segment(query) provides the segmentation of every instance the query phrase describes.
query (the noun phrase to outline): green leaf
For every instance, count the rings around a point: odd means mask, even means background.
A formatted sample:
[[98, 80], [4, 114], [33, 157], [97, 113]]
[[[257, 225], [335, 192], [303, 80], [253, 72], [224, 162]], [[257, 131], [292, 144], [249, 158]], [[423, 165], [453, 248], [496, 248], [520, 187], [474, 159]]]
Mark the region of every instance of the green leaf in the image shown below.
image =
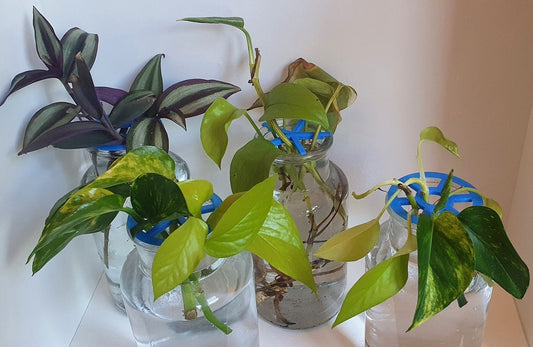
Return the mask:
[[33, 6], [33, 23], [35, 39], [36, 49], [39, 57], [48, 68], [56, 68], [61, 70], [62, 60], [61, 44], [55, 33], [53, 28], [46, 18]]
[[162, 54], [157, 54], [147, 63], [137, 75], [130, 88], [130, 92], [136, 91], [145, 90], [151, 91], [155, 96], [159, 96], [163, 91], [163, 80], [161, 70], [161, 60], [164, 55]]
[[420, 134], [420, 143], [427, 141], [431, 141], [436, 143], [440, 145], [459, 158], [458, 148], [457, 144], [449, 139], [445, 138], [442, 132], [438, 127], [431, 126], [422, 130]]
[[324, 128], [328, 128], [328, 122], [327, 115], [323, 106], [315, 94], [314, 94], [306, 88], [296, 84], [290, 83], [281, 83], [272, 89], [266, 97], [265, 109], [260, 121], [266, 121], [280, 119], [301, 119], [319, 124]]
[[57, 254], [75, 237], [84, 234], [96, 232], [101, 230], [108, 226], [122, 208], [125, 200], [119, 195], [114, 195], [110, 192], [100, 189], [91, 189], [78, 192], [75, 197], [68, 200], [49, 220], [49, 224], [46, 224], [40, 239], [38, 243], [30, 255], [28, 261], [33, 256], [34, 258], [32, 266], [33, 273], [37, 272], [50, 260]]
[[130, 151], [130, 150], [144, 146], [155, 146], [168, 152], [169, 146], [169, 142], [168, 135], [162, 123], [156, 118], [145, 118], [134, 124], [128, 133], [127, 140], [127, 150]]
[[91, 116], [100, 120], [104, 115], [101, 104], [97, 97], [96, 91], [94, 85], [89, 69], [82, 57], [80, 53], [78, 53], [75, 58], [77, 73], [79, 74], [71, 76], [72, 88], [76, 102]]
[[490, 198], [486, 197], [483, 198], [484, 202], [484, 206], [485, 206], [495, 211], [499, 216], [501, 219], [503, 216], [503, 211], [501, 207], [498, 202]]
[[139, 176], [148, 173], [156, 173], [164, 176], [170, 179], [175, 179], [175, 162], [165, 151], [153, 146], [146, 146], [141, 148], [133, 149], [125, 155], [116, 160], [108, 170], [96, 178], [95, 180], [88, 184], [88, 188], [95, 187], [105, 188], [125, 183], [130, 183]]
[[160, 117], [167, 117], [172, 119], [172, 114], [174, 113], [187, 118], [202, 114], [206, 111], [213, 102], [219, 98], [226, 98], [240, 90], [240, 88], [231, 84], [215, 80], [193, 79], [188, 79], [175, 84], [166, 89], [157, 101], [157, 107]]
[[98, 36], [95, 34], [90, 34], [78, 28], [72, 28], [62, 37], [61, 41], [63, 58], [63, 80], [68, 81], [72, 74], [78, 75], [75, 65], [75, 57], [78, 52], [80, 52], [89, 69], [92, 67], [96, 58], [98, 43]]
[[133, 209], [149, 221], [155, 224], [174, 214], [181, 216], [188, 216], [189, 214], [186, 201], [182, 192], [175, 181], [155, 173], [146, 173], [136, 178], [131, 187], [131, 201]]
[[58, 102], [46, 106], [37, 111], [28, 123], [24, 134], [23, 147], [26, 147], [38, 137], [47, 131], [61, 125], [68, 123], [76, 117], [80, 109], [74, 104], [63, 102]]
[[379, 217], [368, 222], [348, 229], [332, 237], [323, 245], [319, 249], [314, 255], [326, 259], [344, 262], [353, 261], [360, 259], [370, 252], [376, 244], [379, 237], [380, 228], [379, 221]]
[[175, 288], [190, 276], [197, 267], [199, 263], [204, 256], [204, 244], [208, 229], [207, 224], [200, 219], [193, 217], [189, 217], [186, 222], [168, 236], [160, 247], [154, 258], [152, 270], [152, 277], [154, 296], [154, 300]]
[[462, 224], [452, 212], [444, 211], [434, 219], [424, 214], [419, 216], [417, 228], [418, 262], [418, 299], [413, 321], [408, 330], [413, 329], [448, 306], [452, 302], [462, 295], [469, 285], [474, 275], [474, 250], [472, 242]]
[[206, 111], [201, 124], [200, 133], [202, 145], [207, 155], [220, 167], [222, 159], [225, 153], [227, 147], [228, 141], [227, 131], [232, 121], [244, 115], [247, 111], [237, 108], [223, 98], [218, 98]]
[[264, 222], [257, 235], [246, 248], [249, 251], [264, 259], [278, 270], [290, 277], [303, 283], [316, 293], [317, 289], [313, 278], [311, 266], [304, 247], [297, 227], [290, 214], [279, 202], [272, 198], [272, 205]]
[[181, 21], [185, 21], [198, 23], [211, 24], [223, 24], [232, 26], [240, 29], [244, 29], [244, 22], [243, 18], [239, 17], [190, 17], [181, 19]]
[[193, 180], [189, 180], [183, 181], [177, 183], [183, 194], [185, 198], [189, 211], [192, 215], [196, 217], [201, 218], [201, 209], [204, 203], [209, 200], [213, 197], [213, 187], [211, 183], [206, 180], [202, 180], [197, 179]]
[[328, 83], [316, 79], [310, 78], [301, 78], [300, 79], [296, 79], [293, 83], [300, 85], [308, 89], [315, 94], [318, 95], [329, 97], [333, 94], [334, 90]]
[[156, 99], [152, 91], [146, 90], [137, 90], [129, 93], [118, 102], [113, 108], [109, 116], [109, 120], [113, 127], [118, 128], [122, 127], [128, 124], [144, 114], [154, 103]]
[[276, 177], [273, 176], [258, 184], [247, 192], [230, 206], [216, 225], [205, 245], [205, 249], [208, 254], [215, 257], [228, 257], [237, 254], [246, 248], [255, 237], [263, 225], [271, 208], [273, 193]]
[[340, 310], [333, 325], [333, 327], [383, 302], [398, 293], [404, 286], [407, 280], [408, 274], [408, 266], [409, 254], [404, 254], [390, 258], [368, 270], [354, 285], [347, 293]]
[[215, 211], [210, 214], [206, 222], [212, 228], [210, 229], [214, 229], [222, 217], [229, 207], [243, 195], [244, 195], [244, 192], [240, 192], [242, 193], [233, 194], [227, 197]]
[[510, 294], [519, 299], [523, 297], [529, 285], [530, 277], [528, 267], [520, 257], [508, 238], [497, 212], [488, 207], [482, 206], [472, 206], [462, 211], [458, 216], [473, 242], [476, 258], [475, 269], [480, 272], [491, 278]]
[[453, 176], [453, 170], [451, 170], [443, 187], [441, 191], [441, 196], [434, 208], [433, 215], [434, 218], [444, 207], [445, 209], [450, 193], [450, 192]]
[[276, 158], [284, 153], [269, 141], [259, 137], [251, 140], [237, 151], [233, 157], [230, 167], [230, 180], [232, 192], [234, 193], [246, 191], [269, 176], [271, 166], [275, 158]]

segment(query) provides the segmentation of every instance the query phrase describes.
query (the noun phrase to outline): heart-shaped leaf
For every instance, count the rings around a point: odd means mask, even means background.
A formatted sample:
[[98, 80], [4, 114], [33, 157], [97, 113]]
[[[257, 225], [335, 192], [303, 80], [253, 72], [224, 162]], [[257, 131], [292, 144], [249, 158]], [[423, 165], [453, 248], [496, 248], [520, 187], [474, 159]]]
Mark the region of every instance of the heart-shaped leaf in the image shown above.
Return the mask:
[[434, 219], [422, 213], [418, 218], [417, 231], [418, 259], [418, 299], [413, 321], [408, 330], [411, 330], [442, 310], [464, 293], [473, 278], [475, 262], [473, 245], [463, 225], [453, 213], [444, 211]]
[[456, 143], [446, 138], [445, 137], [440, 129], [434, 126], [430, 126], [422, 130], [420, 134], [420, 143], [427, 141], [431, 141], [436, 143], [440, 145], [459, 158], [458, 147]]
[[130, 88], [130, 92], [144, 90], [148, 90], [152, 92], [154, 96], [159, 96], [163, 91], [163, 80], [161, 70], [161, 59], [165, 56], [162, 54], [157, 54], [145, 65], [137, 75]]
[[166, 117], [168, 113], [173, 112], [182, 115], [186, 118], [192, 117], [204, 113], [215, 100], [219, 98], [226, 98], [240, 90], [240, 88], [231, 84], [214, 80], [190, 79], [175, 84], [166, 89], [158, 99], [157, 104], [158, 111], [161, 117]]
[[351, 261], [355, 261], [360, 259], [370, 252], [376, 244], [379, 237], [380, 228], [379, 221], [379, 217], [368, 222], [348, 229], [332, 237], [324, 244], [323, 244], [315, 254], [315, 256], [326, 259], [344, 262]]
[[107, 171], [100, 175], [95, 180], [88, 184], [88, 187], [96, 187], [105, 188], [114, 186], [125, 183], [130, 183], [139, 176], [148, 173], [156, 173], [164, 176], [170, 179], [175, 179], [175, 162], [165, 151], [153, 146], [147, 146], [135, 149], [130, 151], [125, 155], [116, 160]]
[[79, 75], [76, 70], [75, 59], [76, 54], [80, 52], [89, 69], [93, 66], [96, 57], [98, 45], [98, 36], [95, 34], [90, 34], [78, 28], [72, 28], [64, 34], [61, 40], [63, 59], [63, 80], [67, 82], [72, 74]]
[[62, 55], [61, 44], [55, 33], [53, 28], [51, 25], [41, 13], [33, 6], [33, 23], [35, 39], [36, 49], [39, 57], [48, 68], [58, 68], [61, 72], [62, 62]]
[[28, 123], [24, 134], [23, 147], [26, 147], [38, 137], [44, 133], [54, 128], [62, 125], [68, 123], [75, 118], [79, 111], [79, 107], [73, 104], [64, 102], [57, 102], [44, 107], [37, 112], [35, 114]]
[[218, 98], [206, 111], [201, 124], [200, 133], [202, 145], [207, 155], [220, 167], [222, 159], [225, 153], [227, 147], [228, 141], [227, 131], [232, 121], [244, 115], [247, 111], [237, 108], [223, 98]]
[[271, 166], [275, 158], [284, 153], [269, 141], [259, 137], [251, 140], [236, 152], [232, 160], [230, 167], [230, 179], [232, 192], [234, 193], [246, 191], [250, 189], [256, 184], [266, 179], [269, 175]]
[[120, 100], [113, 108], [109, 116], [109, 120], [113, 127], [118, 128], [122, 127], [128, 124], [144, 114], [154, 103], [156, 99], [152, 91], [146, 90], [137, 90], [129, 93]]
[[213, 186], [209, 181], [196, 179], [192, 180], [181, 181], [177, 183], [182, 192], [185, 198], [190, 213], [194, 216], [200, 218], [201, 216], [201, 209], [204, 203], [209, 200], [213, 197]]
[[316, 293], [316, 285], [313, 278], [311, 267], [297, 227], [288, 211], [277, 201], [272, 198], [272, 205], [264, 222], [257, 235], [245, 249], [255, 254], [268, 262], [278, 270], [290, 277], [303, 283]]
[[266, 121], [280, 119], [301, 119], [315, 123], [320, 125], [324, 128], [328, 128], [328, 122], [327, 115], [323, 106], [315, 94], [314, 94], [306, 88], [297, 84], [291, 83], [281, 83], [272, 89], [267, 95], [266, 100], [264, 113], [259, 121]]
[[491, 278], [510, 294], [519, 299], [523, 297], [529, 285], [530, 277], [528, 267], [520, 257], [508, 238], [498, 213], [492, 209], [484, 206], [471, 206], [462, 211], [458, 216], [472, 240], [476, 257], [475, 264], [475, 269], [480, 272]]
[[172, 215], [177, 216], [188, 216], [189, 214], [186, 201], [180, 189], [175, 181], [155, 173], [147, 173], [136, 178], [131, 187], [131, 204], [135, 211], [153, 224], [157, 223]]
[[19, 155], [40, 149], [50, 145], [59, 148], [71, 149], [78, 148], [85, 148], [109, 144], [116, 144], [122, 142], [114, 134], [110, 133], [108, 129], [99, 123], [88, 121], [78, 121], [64, 124], [51, 129], [38, 136], [32, 141], [26, 144], [19, 153]]
[[74, 75], [71, 77], [72, 87], [75, 99], [78, 105], [79, 105], [91, 116], [95, 118], [100, 119], [104, 116], [103, 113], [102, 107], [97, 97], [93, 81], [88, 67], [82, 57], [80, 53], [77, 53], [75, 60], [78, 76]]
[[128, 151], [137, 148], [144, 146], [156, 146], [168, 152], [169, 146], [169, 142], [168, 135], [162, 123], [156, 118], [144, 118], [133, 125], [131, 129], [129, 130], [127, 138], [127, 147]]
[[50, 78], [60, 78], [61, 74], [60, 70], [54, 68], [50, 70], [32, 70], [23, 72], [16, 75], [13, 79], [11, 83], [10, 87], [8, 91], [4, 97], [0, 102], [0, 106], [4, 104], [7, 99], [9, 95], [35, 82]]
[[209, 225], [211, 229], [214, 229], [224, 214], [231, 205], [241, 197], [244, 193], [236, 193], [238, 194], [233, 194], [229, 196], [225, 199], [224, 200], [218, 208], [210, 214], [207, 220], [207, 224]]
[[204, 244], [208, 229], [207, 225], [203, 220], [193, 217], [189, 217], [186, 222], [168, 236], [160, 247], [154, 258], [152, 269], [152, 280], [154, 295], [154, 300], [175, 288], [188, 278], [191, 273], [196, 269], [199, 263], [204, 256]]
[[272, 205], [272, 198], [276, 177], [273, 176], [258, 184], [247, 192], [231, 205], [226, 212], [217, 223], [205, 245], [205, 249], [208, 254], [215, 257], [228, 257], [236, 254], [245, 249], [255, 237], [263, 225]]

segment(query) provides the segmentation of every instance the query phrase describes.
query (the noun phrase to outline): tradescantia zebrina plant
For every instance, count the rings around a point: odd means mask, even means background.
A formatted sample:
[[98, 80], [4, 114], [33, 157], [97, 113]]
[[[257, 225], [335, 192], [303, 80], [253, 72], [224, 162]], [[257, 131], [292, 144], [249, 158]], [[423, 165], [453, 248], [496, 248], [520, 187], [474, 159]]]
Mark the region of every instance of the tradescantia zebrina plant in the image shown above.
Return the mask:
[[[352, 194], [356, 199], [360, 199], [385, 186], [397, 187], [375, 219], [347, 230], [331, 239], [320, 248], [316, 255], [328, 259], [343, 261], [356, 261], [371, 252], [378, 241], [380, 230], [379, 220], [392, 203], [397, 199], [403, 198], [410, 207], [406, 220], [407, 235], [402, 236], [404, 244], [399, 246], [392, 256], [371, 268], [359, 279], [348, 293], [334, 326], [372, 308], [399, 293], [407, 282], [409, 255], [417, 251], [418, 261], [418, 297], [413, 319], [408, 332], [440, 312], [456, 299], [461, 308], [466, 304], [464, 294], [478, 272], [489, 282], [494, 281], [516, 298], [522, 298], [529, 285], [529, 270], [512, 245], [506, 234], [501, 218], [501, 209], [495, 201], [484, 196], [475, 188], [463, 186], [452, 191], [453, 169], [449, 174], [443, 185], [436, 188], [442, 190], [434, 193], [441, 197], [434, 203], [430, 205], [430, 189], [421, 158], [421, 144], [426, 141], [436, 142], [458, 157], [458, 148], [454, 142], [444, 137], [443, 133], [436, 127], [428, 127], [421, 132], [417, 154], [419, 175], [409, 175], [405, 182], [395, 179], [382, 182], [363, 194]], [[480, 205], [473, 205], [455, 214], [448, 210], [448, 201], [465, 193], [473, 193], [480, 198]], [[415, 215], [418, 219], [415, 235], [411, 220]], [[421, 193], [422, 202], [413, 196], [413, 190]]]
[[[60, 81], [74, 102], [55, 102], [38, 110], [30, 120], [25, 131], [20, 155], [51, 145], [58, 148], [86, 148], [107, 145], [127, 145], [127, 150], [144, 145], [155, 145], [168, 151], [168, 136], [161, 119], [167, 119], [185, 128], [185, 119], [202, 114], [214, 100], [220, 97], [225, 98], [241, 90], [234, 85], [214, 80], [192, 79], [182, 81], [164, 89], [161, 68], [162, 53], [154, 56], [138, 73], [128, 91], [107, 87], [95, 87], [90, 71], [96, 58], [99, 37], [75, 27], [67, 31], [61, 39], [57, 37], [52, 26], [40, 12], [34, 8], [33, 13], [33, 24], [37, 54], [47, 68], [25, 71], [15, 76], [7, 93], [0, 101], [0, 107], [12, 93], [41, 80], [52, 78]], [[110, 113], [105, 111], [111, 107]], [[105, 103], [111, 106], [105, 108]]]
[[[213, 188], [210, 182], [203, 180], [189, 180], [177, 182], [174, 175], [174, 160], [158, 147], [146, 146], [132, 150], [118, 160], [104, 173], [88, 184], [77, 188], [58, 200], [46, 220], [42, 234], [29, 259], [33, 258], [33, 273], [37, 272], [75, 237], [105, 229], [120, 211], [127, 213], [137, 222], [137, 226], [131, 229], [131, 237], [149, 230], [162, 221], [171, 221], [171, 226], [155, 256], [152, 269], [154, 300], [186, 281], [196, 281], [191, 276], [205, 254], [219, 258], [229, 257], [246, 250], [273, 263], [281, 271], [297, 279], [316, 291], [308, 261], [296, 227], [290, 215], [280, 203], [273, 199], [275, 177], [268, 178], [256, 185], [247, 192], [230, 196], [204, 221], [201, 215], [201, 206], [213, 196]], [[209, 311], [209, 306], [199, 301], [206, 318], [224, 332], [230, 333], [231, 329], [220, 322]], [[192, 306], [187, 309], [194, 310], [196, 305], [192, 299]], [[131, 198], [131, 206], [125, 203], [127, 198]], [[195, 317], [184, 312], [185, 317]], [[190, 295], [202, 295], [201, 291]]]
[[[237, 17], [184, 18], [188, 22], [228, 25], [238, 29], [245, 35], [247, 46], [250, 80], [258, 99], [247, 109], [236, 107], [226, 100], [219, 98], [210, 106], [203, 117], [200, 131], [203, 148], [210, 158], [220, 167], [229, 141], [227, 131], [232, 122], [240, 118], [246, 118], [256, 136], [235, 152], [230, 164], [230, 182], [233, 193], [246, 191], [273, 172], [278, 178], [275, 195], [291, 212], [296, 221], [316, 278], [321, 282], [323, 288], [331, 287], [330, 283], [342, 283], [345, 270], [344, 264], [333, 263], [312, 256], [319, 244], [336, 232], [345, 229], [347, 218], [343, 205], [348, 189], [344, 176], [336, 166], [330, 170], [330, 163], [324, 156], [331, 143], [331, 136], [341, 120], [340, 112], [352, 104], [357, 96], [355, 89], [338, 81], [319, 67], [301, 58], [289, 64], [286, 78], [267, 92], [262, 89], [259, 76], [261, 57], [258, 49], [254, 49], [250, 35], [244, 26], [244, 19]], [[338, 301], [333, 297], [342, 296], [342, 289], [329, 289], [329, 293], [321, 293], [319, 283], [319, 296], [327, 298], [325, 303], [309, 295], [304, 299], [300, 286], [291, 278], [278, 274], [272, 266], [255, 261], [257, 302], [261, 305], [258, 312], [265, 318], [278, 325], [295, 329], [308, 328], [320, 324], [336, 313]], [[261, 113], [257, 123], [253, 118], [255, 109]], [[275, 319], [272, 314], [272, 302], [274, 307]], [[304, 306], [307, 312], [298, 311]], [[328, 306], [328, 310], [323, 310], [319, 307]]]

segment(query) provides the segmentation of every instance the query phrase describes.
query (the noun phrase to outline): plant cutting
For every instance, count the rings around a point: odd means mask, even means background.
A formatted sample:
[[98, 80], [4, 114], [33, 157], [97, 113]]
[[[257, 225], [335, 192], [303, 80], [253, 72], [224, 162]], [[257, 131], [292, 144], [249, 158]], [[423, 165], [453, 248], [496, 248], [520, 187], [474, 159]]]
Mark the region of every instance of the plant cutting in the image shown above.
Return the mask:
[[[104, 173], [88, 184], [80, 186], [59, 199], [52, 209], [47, 219], [40, 239], [31, 254], [33, 273], [38, 271], [76, 236], [93, 233], [106, 228], [119, 212], [126, 212], [136, 223], [130, 230], [130, 235], [137, 240], [155, 247], [153, 261], [141, 256], [144, 270], [151, 267], [149, 277], [151, 284], [148, 300], [141, 309], [135, 310], [127, 299], [126, 305], [136, 337], [141, 343], [149, 343], [140, 339], [165, 338], [186, 339], [184, 327], [177, 321], [175, 329], [171, 329], [170, 336], [160, 336], [160, 327], [171, 323], [163, 317], [167, 314], [194, 321], [201, 316], [227, 335], [232, 329], [209, 308], [221, 302], [207, 302], [198, 278], [210, 275], [211, 262], [204, 272], [196, 272], [199, 264], [208, 255], [214, 258], [227, 258], [249, 251], [273, 264], [282, 272], [306, 284], [311, 290], [316, 291], [308, 261], [296, 227], [288, 212], [273, 197], [275, 177], [267, 178], [246, 192], [229, 196], [205, 221], [202, 217], [202, 207], [213, 195], [213, 187], [208, 181], [196, 180], [176, 181], [174, 171], [174, 161], [162, 150], [156, 147], [147, 146], [135, 149], [120, 158]], [[172, 311], [172, 301], [176, 295], [182, 298], [183, 312]], [[148, 338], [136, 329], [140, 321], [144, 321], [142, 332], [148, 330]], [[162, 311], [147, 312], [159, 305]], [[123, 271], [122, 278], [129, 276], [132, 271]], [[134, 288], [142, 287], [144, 283], [137, 283]], [[123, 297], [130, 298], [123, 288]], [[131, 205], [126, 204], [126, 199], [131, 200]]]
[[[517, 253], [507, 236], [501, 218], [501, 209], [495, 201], [485, 196], [469, 183], [454, 176], [452, 170], [448, 175], [424, 171], [421, 154], [422, 142], [433, 141], [459, 157], [457, 145], [435, 127], [429, 127], [421, 131], [417, 154], [419, 173], [382, 182], [363, 194], [352, 194], [358, 200], [384, 187], [390, 186], [385, 205], [376, 218], [338, 234], [323, 245], [315, 255], [338, 261], [354, 261], [366, 256], [367, 271], [351, 288], [333, 325], [337, 325], [365, 311], [367, 316], [366, 331], [366, 342], [369, 346], [386, 345], [411, 345], [422, 343], [427, 346], [438, 345], [481, 345], [487, 310], [493, 280], [515, 298], [522, 298], [529, 285], [529, 269]], [[380, 219], [388, 210], [391, 218], [380, 226]]]
[[[207, 17], [182, 19], [190, 22], [227, 25], [237, 28], [246, 36], [250, 81], [259, 99], [246, 109], [236, 107], [221, 97], [210, 106], [203, 117], [200, 131], [203, 148], [210, 158], [220, 166], [228, 144], [227, 129], [233, 121], [245, 117], [256, 135], [233, 155], [230, 167], [230, 182], [233, 193], [244, 192], [274, 172], [277, 178], [275, 196], [291, 213], [296, 222], [318, 286], [318, 297], [293, 278], [281, 274], [275, 266], [256, 259], [255, 263], [257, 299], [259, 314], [275, 324], [294, 329], [309, 328], [325, 322], [337, 312], [343, 294], [345, 277], [345, 267], [343, 263], [332, 262], [313, 256], [318, 247], [330, 237], [346, 227], [347, 219], [343, 204], [348, 190], [347, 181], [341, 170], [327, 159], [327, 151], [332, 143], [332, 135], [341, 119], [340, 112], [355, 101], [357, 94], [353, 88], [343, 84], [317, 66], [301, 58], [290, 64], [285, 80], [267, 92], [263, 91], [259, 77], [261, 58], [259, 50], [254, 48], [249, 34], [242, 18]], [[254, 121], [252, 110], [262, 108], [258, 124]]]
[[[168, 151], [168, 134], [161, 119], [167, 119], [184, 128], [186, 119], [203, 113], [213, 101], [219, 97], [227, 97], [240, 90], [238, 87], [221, 81], [197, 79], [184, 80], [164, 89], [161, 71], [161, 61], [163, 54], [155, 55], [138, 73], [128, 91], [107, 87], [95, 87], [90, 71], [95, 61], [98, 47], [98, 36], [84, 31], [76, 27], [69, 29], [60, 40], [51, 25], [34, 6], [33, 13], [33, 24], [37, 54], [47, 68], [26, 71], [18, 74], [13, 78], [9, 90], [0, 102], [0, 107], [11, 94], [31, 84], [46, 79], [57, 79], [63, 86], [73, 102], [55, 102], [38, 110], [28, 122], [19, 154], [27, 153], [51, 145], [58, 148], [72, 149], [111, 145], [121, 145], [130, 149], [146, 145], [155, 145]], [[103, 103], [108, 104], [112, 107], [109, 113], [104, 111]]]
[[[10, 95], [36, 82], [46, 79], [59, 80], [72, 102], [57, 101], [43, 107], [32, 116], [26, 127], [19, 155], [50, 146], [66, 149], [84, 148], [88, 150], [91, 161], [90, 166], [82, 178], [82, 183], [87, 183], [106, 170], [113, 161], [127, 151], [145, 145], [155, 145], [169, 152], [169, 140], [164, 118], [186, 129], [186, 118], [202, 114], [217, 97], [228, 97], [241, 89], [235, 86], [221, 81], [200, 79], [189, 79], [164, 87], [161, 65], [163, 54], [158, 54], [151, 58], [136, 75], [128, 91], [112, 87], [95, 86], [90, 70], [96, 59], [99, 37], [76, 27], [69, 29], [59, 40], [50, 22], [34, 7], [33, 12], [33, 29], [37, 54], [46, 68], [26, 71], [15, 76], [7, 93], [0, 102], [1, 106]], [[119, 311], [124, 309], [120, 293], [119, 282], [120, 271], [127, 255], [133, 247], [127, 236], [103, 230], [103, 233], [94, 234], [99, 254], [103, 261], [111, 295]], [[182, 158], [170, 152], [176, 162], [177, 177], [181, 180], [189, 178], [189, 169]], [[117, 220], [110, 227], [124, 230], [125, 221]]]

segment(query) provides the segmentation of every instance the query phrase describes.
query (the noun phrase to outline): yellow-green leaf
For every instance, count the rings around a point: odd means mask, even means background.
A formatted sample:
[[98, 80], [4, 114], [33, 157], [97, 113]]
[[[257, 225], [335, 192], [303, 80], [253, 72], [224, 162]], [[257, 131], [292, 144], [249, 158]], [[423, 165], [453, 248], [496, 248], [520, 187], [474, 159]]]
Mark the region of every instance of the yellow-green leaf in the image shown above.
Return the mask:
[[430, 126], [422, 130], [420, 134], [420, 143], [427, 141], [431, 141], [436, 143], [440, 145], [459, 158], [458, 147], [456, 143], [446, 138], [440, 129], [434, 126]]
[[202, 205], [207, 201], [213, 196], [213, 186], [209, 181], [205, 180], [196, 179], [192, 180], [181, 181], [177, 183], [182, 192], [184, 196], [190, 213], [194, 216], [200, 218]]
[[360, 259], [370, 252], [377, 242], [380, 230], [379, 222], [379, 218], [375, 219], [365, 223], [348, 229], [336, 235], [327, 241], [315, 254], [315, 256], [326, 259], [344, 262], [353, 261]]

